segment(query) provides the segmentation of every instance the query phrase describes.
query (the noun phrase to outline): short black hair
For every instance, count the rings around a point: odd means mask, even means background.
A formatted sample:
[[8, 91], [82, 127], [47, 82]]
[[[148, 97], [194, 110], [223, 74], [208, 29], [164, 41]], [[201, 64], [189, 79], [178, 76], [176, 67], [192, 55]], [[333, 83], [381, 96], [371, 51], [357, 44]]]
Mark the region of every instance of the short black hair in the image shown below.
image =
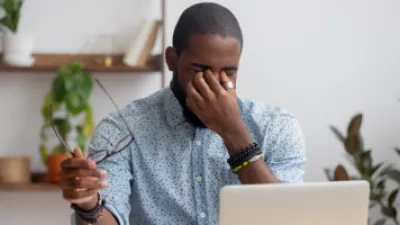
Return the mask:
[[192, 5], [183, 12], [178, 21], [175, 27], [173, 35], [173, 46], [178, 56], [187, 48], [189, 37], [193, 35], [214, 34], [223, 37], [232, 37], [237, 39], [243, 48], [243, 37], [241, 29], [237, 19], [231, 11], [225, 7], [215, 3], [205, 2]]

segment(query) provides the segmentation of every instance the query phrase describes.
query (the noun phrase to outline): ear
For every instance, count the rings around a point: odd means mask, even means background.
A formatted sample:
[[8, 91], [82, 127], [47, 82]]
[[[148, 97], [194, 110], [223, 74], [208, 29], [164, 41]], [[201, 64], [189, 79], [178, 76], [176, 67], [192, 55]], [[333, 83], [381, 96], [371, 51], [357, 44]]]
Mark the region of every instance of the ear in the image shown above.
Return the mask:
[[175, 71], [177, 69], [177, 65], [178, 59], [175, 49], [172, 47], [167, 47], [165, 51], [165, 60], [169, 70], [171, 71]]

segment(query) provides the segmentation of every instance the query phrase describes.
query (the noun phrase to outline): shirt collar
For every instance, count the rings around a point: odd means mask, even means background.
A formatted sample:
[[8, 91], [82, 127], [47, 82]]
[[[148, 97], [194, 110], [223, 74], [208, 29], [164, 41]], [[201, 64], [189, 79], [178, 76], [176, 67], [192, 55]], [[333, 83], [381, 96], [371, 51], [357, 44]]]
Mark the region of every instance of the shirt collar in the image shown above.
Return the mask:
[[175, 96], [170, 87], [165, 88], [164, 103], [164, 107], [167, 123], [172, 127], [177, 125], [185, 121], [183, 114], [182, 108], [178, 100]]

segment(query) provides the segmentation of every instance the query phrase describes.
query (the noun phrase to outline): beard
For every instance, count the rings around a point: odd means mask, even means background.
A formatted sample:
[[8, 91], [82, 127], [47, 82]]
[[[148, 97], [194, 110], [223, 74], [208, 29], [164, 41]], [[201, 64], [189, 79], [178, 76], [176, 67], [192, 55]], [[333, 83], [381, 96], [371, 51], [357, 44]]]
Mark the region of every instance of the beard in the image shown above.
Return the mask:
[[182, 108], [183, 115], [186, 121], [190, 123], [192, 125], [197, 128], [208, 128], [191, 109], [187, 106], [186, 101], [186, 94], [180, 84], [178, 78], [178, 74], [177, 72], [173, 72], [173, 78], [170, 86], [172, 91], [180, 104]]

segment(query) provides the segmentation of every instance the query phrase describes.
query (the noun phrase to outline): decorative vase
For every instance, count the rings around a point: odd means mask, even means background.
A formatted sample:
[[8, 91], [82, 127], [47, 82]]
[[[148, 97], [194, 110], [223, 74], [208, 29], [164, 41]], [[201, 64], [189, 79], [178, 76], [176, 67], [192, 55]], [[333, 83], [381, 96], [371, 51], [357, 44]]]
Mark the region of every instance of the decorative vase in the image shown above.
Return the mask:
[[34, 38], [12, 33], [8, 33], [3, 36], [2, 40], [3, 56], [3, 62], [8, 65], [12, 66], [23, 67], [31, 66], [34, 62], [34, 57], [32, 56], [34, 45]]
[[63, 154], [59, 153], [61, 154], [52, 154], [48, 156], [47, 166], [48, 168], [48, 180], [52, 183], [59, 183], [60, 179], [58, 174], [61, 172], [61, 163], [66, 159], [70, 158], [71, 156], [71, 154], [67, 153]]
[[0, 157], [0, 183], [3, 184], [26, 184], [31, 182], [30, 169], [30, 158], [21, 156], [22, 157]]

